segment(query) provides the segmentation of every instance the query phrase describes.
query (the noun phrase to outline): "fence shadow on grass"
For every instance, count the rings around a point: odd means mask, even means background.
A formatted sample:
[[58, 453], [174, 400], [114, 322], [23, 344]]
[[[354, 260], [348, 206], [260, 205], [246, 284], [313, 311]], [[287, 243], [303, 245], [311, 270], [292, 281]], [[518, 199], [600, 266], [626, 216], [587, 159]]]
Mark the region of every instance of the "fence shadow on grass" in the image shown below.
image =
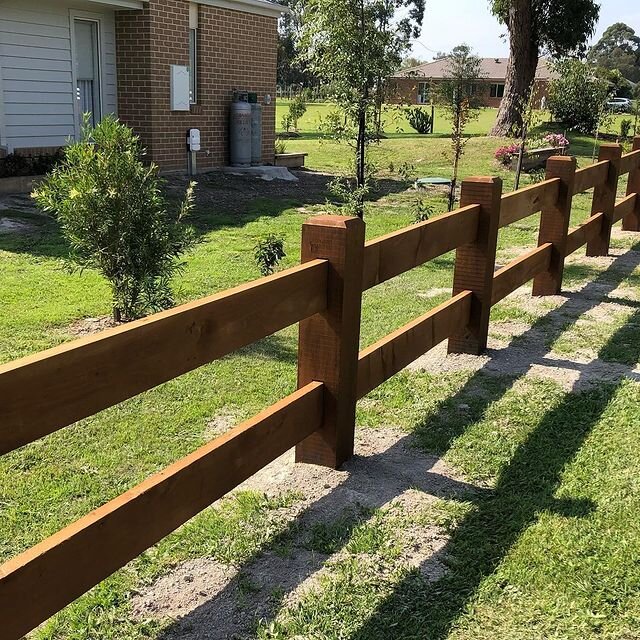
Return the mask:
[[[359, 640], [394, 637], [439, 640], [446, 638], [452, 626], [470, 603], [483, 579], [493, 573], [523, 532], [536, 521], [541, 512], [550, 511], [568, 517], [581, 517], [596, 507], [588, 501], [557, 500], [554, 495], [560, 485], [563, 471], [571, 462], [615, 395], [624, 378], [640, 379], [632, 369], [640, 359], [640, 309], [631, 301], [634, 312], [601, 348], [594, 363], [579, 365], [562, 361], [562, 365], [576, 366], [578, 376], [576, 385], [600, 371], [598, 364], [601, 358], [617, 360], [623, 350], [625, 363], [617, 367], [617, 379], [590, 389], [567, 394], [559, 404], [547, 410], [536, 428], [518, 448], [509, 462], [500, 473], [494, 491], [482, 495], [475, 502], [476, 508], [456, 528], [442, 554], [456, 567], [435, 583], [424, 583], [418, 571], [409, 575], [349, 640]], [[540, 321], [559, 320], [547, 333], [550, 338], [559, 337], [570, 319], [575, 323], [582, 313], [595, 306], [640, 264], [640, 246], [636, 245], [633, 250], [618, 259], [594, 281], [578, 293], [569, 295], [566, 302]], [[521, 362], [515, 378], [493, 385], [493, 393], [482, 400], [471, 420], [448, 433], [443, 450], [448, 449], [470, 423], [480, 419], [486, 409], [503, 395], [526, 370]], [[478, 376], [487, 375], [482, 370], [473, 376], [452, 402], [460, 402], [468, 397], [479, 384]], [[558, 366], [559, 361], [545, 359], [546, 346], [544, 342], [532, 363]], [[509, 350], [528, 339], [527, 333], [536, 331], [535, 326], [508, 346]], [[627, 301], [616, 298], [616, 303], [624, 305]]]
[[[309, 506], [285, 531], [271, 540], [242, 567], [240, 574], [215, 595], [167, 629], [162, 640], [229, 637], [222, 634], [220, 622], [225, 617], [239, 615], [235, 606], [239, 585], [245, 572], [257, 576], [274, 572], [282, 576], [281, 587], [289, 593], [322, 567], [327, 556], [319, 553], [301, 566], [296, 556], [302, 548], [300, 526], [319, 517], [333, 520], [359, 501], [366, 510], [382, 506], [408, 489], [416, 488], [441, 498], [471, 500], [476, 508], [457, 526], [446, 546], [427, 559], [421, 568], [409, 574], [349, 640], [400, 638], [444, 639], [475, 593], [482, 580], [493, 572], [519, 538], [544, 510], [570, 517], [583, 517], [596, 507], [589, 500], [565, 500], [554, 498], [564, 469], [573, 460], [625, 377], [636, 378], [631, 366], [620, 363], [617, 380], [590, 390], [567, 394], [559, 404], [548, 408], [533, 432], [521, 444], [499, 476], [495, 489], [483, 491], [440, 475], [431, 468], [440, 458], [413, 450], [414, 437], [408, 436], [378, 455], [355, 457], [345, 465], [348, 478]], [[496, 375], [490, 360], [452, 398], [448, 398], [416, 431], [417, 441], [430, 442], [440, 456], [505, 393], [535, 364], [558, 366], [558, 361], [547, 361], [548, 345], [586, 312], [604, 301], [640, 264], [640, 245], [614, 260], [610, 267], [577, 293], [568, 294], [562, 305], [541, 318], [504, 350], [489, 352], [493, 360], [502, 352], [521, 349], [523, 356], [514, 360], [509, 375]], [[640, 340], [630, 340], [631, 327], [640, 323], [640, 309], [632, 303], [634, 313], [600, 350], [601, 355], [615, 358], [622, 348], [629, 365], [640, 361]], [[433, 418], [445, 425], [450, 407], [468, 403], [471, 409], [445, 433], [434, 439], [427, 437]], [[338, 546], [344, 546], [366, 514], [355, 510], [341, 524]], [[272, 620], [278, 607], [261, 605], [265, 595], [263, 591], [255, 597], [254, 619]], [[589, 378], [594, 364], [561, 363], [577, 367], [579, 378]], [[423, 576], [439, 576], [443, 560], [455, 563], [455, 568], [435, 580], [425, 580]], [[299, 544], [288, 557], [273, 551], [290, 545], [293, 539]], [[416, 455], [421, 458], [415, 468], [409, 463]], [[542, 326], [547, 340], [540, 340]], [[242, 633], [241, 625], [233, 633]], [[628, 302], [615, 298], [620, 305]]]

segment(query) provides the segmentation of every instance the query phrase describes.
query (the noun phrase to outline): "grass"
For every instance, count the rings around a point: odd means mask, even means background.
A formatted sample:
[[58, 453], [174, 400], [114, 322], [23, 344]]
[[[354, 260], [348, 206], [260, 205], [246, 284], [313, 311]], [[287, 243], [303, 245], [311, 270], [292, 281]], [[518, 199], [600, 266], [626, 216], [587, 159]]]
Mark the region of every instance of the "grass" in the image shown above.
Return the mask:
[[[420, 137], [409, 124], [404, 112], [404, 108], [399, 106], [386, 105], [383, 112], [383, 131], [389, 137], [400, 137], [413, 136]], [[332, 103], [308, 103], [306, 112], [299, 121], [298, 130], [303, 138], [317, 137], [320, 123], [336, 108]], [[494, 124], [497, 114], [497, 108], [481, 108], [477, 119], [469, 123], [467, 130], [468, 135], [486, 135]], [[431, 137], [446, 136], [450, 134], [451, 126], [447, 120], [445, 111], [440, 107], [435, 107], [434, 133]], [[634, 120], [634, 114], [615, 114], [603, 132], [616, 135], [620, 134], [620, 123], [624, 120]], [[276, 105], [276, 125], [277, 131], [282, 131], [282, 118], [288, 113], [289, 105], [289, 100], [277, 100]], [[551, 117], [548, 112], [538, 114], [542, 124], [550, 123]], [[431, 106], [422, 107], [430, 112]]]
[[[416, 435], [420, 448], [442, 455], [466, 479], [488, 488], [478, 495], [436, 500], [429, 512], [416, 514], [360, 509], [310, 529], [308, 549], [337, 555], [318, 584], [293, 606], [282, 606], [277, 616], [258, 625], [255, 637], [370, 640], [380, 638], [638, 638], [640, 569], [634, 559], [640, 546], [640, 450], [635, 427], [640, 421], [639, 383], [604, 384], [585, 393], [569, 394], [550, 381], [457, 372], [434, 374], [404, 371], [370, 394], [358, 407], [358, 425], [364, 429], [394, 425]], [[212, 421], [221, 414], [233, 425], [295, 389], [296, 330], [292, 327], [220, 361], [201, 368], [0, 459], [0, 558], [8, 559], [209, 440]], [[292, 492], [274, 497], [243, 491], [210, 508], [35, 631], [38, 640], [162, 638], [165, 623], [131, 619], [129, 595], [181, 561], [208, 556], [238, 567], [266, 549], [286, 552], [291, 529], [283, 513], [303, 497]], [[78, 319], [108, 313], [109, 289], [95, 272], [70, 273], [65, 264], [66, 247], [55, 224], [38, 216], [9, 212], [35, 227], [26, 235], [0, 234], [0, 363], [70, 340], [70, 325]], [[198, 208], [195, 221], [203, 236], [178, 283], [178, 302], [193, 299], [258, 277], [252, 254], [257, 239], [272, 231], [284, 235], [287, 254], [284, 267], [298, 263], [300, 227], [309, 212], [323, 208], [300, 199], [257, 198], [242, 215], [206, 206]], [[371, 238], [411, 223], [417, 194], [405, 191], [397, 168], [410, 163], [418, 175], [449, 175], [448, 140], [407, 135], [385, 139], [371, 152], [390, 190], [368, 203], [367, 236]], [[448, 298], [449, 293], [429, 293], [452, 286], [452, 253], [365, 293], [361, 345], [367, 345]], [[589, 346], [607, 361], [635, 367], [640, 339], [636, 308], [610, 322], [566, 323], [551, 343], [561, 356]], [[451, 536], [446, 548], [447, 576], [432, 583], [417, 571], [398, 568], [399, 531], [411, 525], [411, 518], [426, 519]], [[308, 150], [310, 167], [337, 172], [349, 166], [345, 148], [312, 138], [311, 123], [308, 137], [289, 141], [290, 148]], [[462, 167], [463, 175], [500, 174], [510, 189], [512, 174], [496, 167], [491, 155], [498, 141], [478, 136], [470, 139]], [[637, 288], [639, 275], [585, 263], [568, 267], [565, 283], [618, 281]], [[538, 220], [536, 215], [500, 232], [499, 253], [536, 244]], [[494, 308], [492, 319], [541, 324], [545, 320], [509, 299]], [[581, 165], [589, 162], [591, 139], [572, 137]], [[589, 198], [576, 197], [572, 224], [588, 216]], [[445, 209], [442, 195], [426, 195], [440, 213]], [[615, 244], [628, 250], [632, 242], [624, 238]], [[479, 132], [492, 117], [488, 109]]]

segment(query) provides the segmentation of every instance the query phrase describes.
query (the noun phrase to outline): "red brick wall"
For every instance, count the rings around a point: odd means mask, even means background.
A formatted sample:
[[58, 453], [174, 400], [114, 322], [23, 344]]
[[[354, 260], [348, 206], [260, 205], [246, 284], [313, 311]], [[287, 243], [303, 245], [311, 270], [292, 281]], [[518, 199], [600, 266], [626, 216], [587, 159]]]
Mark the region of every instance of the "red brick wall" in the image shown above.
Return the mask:
[[[417, 104], [418, 83], [427, 81], [423, 78], [394, 78], [390, 81], [388, 101], [394, 103]], [[534, 87], [534, 106], [539, 107], [543, 95], [548, 99], [548, 81], [544, 80], [536, 80]], [[490, 97], [489, 86], [496, 81], [489, 81], [483, 83], [486, 87], [483, 91], [481, 102], [482, 106], [498, 108], [500, 106], [502, 99]], [[437, 84], [438, 80], [434, 80], [434, 88]]]
[[[198, 168], [207, 168], [228, 164], [228, 136], [229, 106], [234, 88], [257, 92], [261, 103], [266, 93], [275, 98], [277, 55], [277, 18], [199, 5], [198, 80], [198, 104], [193, 106], [190, 112], [171, 112], [170, 107], [170, 64], [189, 65], [189, 2], [185, 0], [151, 0], [144, 10], [118, 12], [116, 21], [118, 74], [119, 117], [138, 132], [152, 159], [166, 170], [185, 169], [187, 164], [186, 131], [190, 128], [200, 128], [202, 151], [198, 153]], [[275, 99], [270, 106], [263, 105], [263, 162], [272, 163], [274, 159], [275, 117]]]

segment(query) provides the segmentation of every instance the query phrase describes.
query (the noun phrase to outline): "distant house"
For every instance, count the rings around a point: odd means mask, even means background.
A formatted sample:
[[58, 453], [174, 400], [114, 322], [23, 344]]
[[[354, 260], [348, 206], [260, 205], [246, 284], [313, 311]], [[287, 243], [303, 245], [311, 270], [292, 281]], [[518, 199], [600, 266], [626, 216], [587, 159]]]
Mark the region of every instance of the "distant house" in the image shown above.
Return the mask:
[[[412, 104], [427, 104], [431, 102], [437, 89], [437, 84], [443, 80], [447, 75], [449, 64], [448, 58], [443, 58], [411, 68], [400, 71], [390, 78], [390, 100]], [[508, 58], [482, 58], [480, 76], [482, 80], [478, 83], [477, 92], [484, 107], [499, 107], [504, 94]], [[549, 81], [554, 77], [547, 60], [542, 59], [539, 64], [536, 73], [534, 89], [534, 96], [538, 107], [543, 97], [547, 97]]]
[[115, 114], [140, 135], [150, 158], [167, 170], [187, 167], [186, 131], [193, 127], [201, 130], [201, 151], [198, 158], [199, 169], [225, 164], [228, 159], [228, 112], [234, 88], [257, 93], [263, 106], [263, 162], [273, 162], [275, 129], [275, 101], [268, 100], [276, 92], [277, 22], [285, 7], [267, 0], [56, 0], [0, 0], [0, 150], [30, 155], [46, 153], [79, 136], [83, 112], [90, 112], [93, 123], [107, 114]]

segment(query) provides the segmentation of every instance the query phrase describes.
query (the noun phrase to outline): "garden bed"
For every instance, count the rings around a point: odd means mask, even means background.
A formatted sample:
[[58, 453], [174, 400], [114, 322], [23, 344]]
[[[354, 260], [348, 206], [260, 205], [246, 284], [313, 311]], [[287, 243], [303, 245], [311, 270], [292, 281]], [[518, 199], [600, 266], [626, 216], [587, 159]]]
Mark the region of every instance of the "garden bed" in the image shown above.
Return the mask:
[[304, 152], [295, 152], [291, 153], [280, 153], [275, 155], [275, 165], [278, 166], [296, 169], [304, 167], [305, 159], [308, 154]]
[[[526, 172], [538, 169], [545, 168], [547, 162], [551, 157], [559, 155], [565, 155], [565, 147], [549, 147], [545, 148], [532, 149], [525, 151], [523, 155], [522, 170]], [[512, 160], [511, 165], [512, 170], [517, 170], [518, 158], [516, 155]]]

